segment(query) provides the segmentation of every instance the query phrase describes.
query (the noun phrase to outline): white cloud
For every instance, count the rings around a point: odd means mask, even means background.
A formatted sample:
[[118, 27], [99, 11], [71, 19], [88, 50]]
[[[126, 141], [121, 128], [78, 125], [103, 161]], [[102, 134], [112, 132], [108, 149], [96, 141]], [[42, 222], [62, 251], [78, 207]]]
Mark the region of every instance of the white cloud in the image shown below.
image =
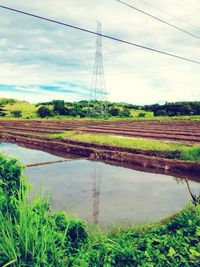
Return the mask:
[[[56, 98], [63, 98], [71, 101], [80, 99], [81, 85], [79, 94], [55, 92], [37, 91], [37, 85], [54, 85], [58, 82], [80, 84], [85, 88], [90, 88], [95, 49], [95, 37], [70, 29], [0, 9], [1, 22], [0, 29], [0, 57], [1, 61], [0, 70], [0, 84], [17, 86], [15, 93], [8, 90], [0, 91], [0, 96], [13, 97], [34, 101], [46, 101]], [[134, 103], [149, 103], [184, 100], [199, 100], [200, 96], [199, 84], [200, 80], [199, 71], [200, 66], [147, 51], [108, 40], [103, 40], [103, 48], [105, 72], [110, 101], [124, 101]], [[199, 56], [199, 40], [195, 39], [168, 26], [158, 22], [120, 4], [114, 0], [72, 0], [61, 0], [57, 1], [51, 0], [33, 0], [27, 1], [23, 0], [0, 0], [0, 4], [30, 12], [94, 30], [96, 26], [96, 20], [102, 20], [104, 33], [132, 41], [141, 44], [200, 61]], [[195, 9], [177, 0], [162, 1], [152, 0], [152, 4], [163, 10], [178, 16], [200, 28], [200, 17]], [[184, 22], [143, 4], [139, 1], [125, 0], [129, 3], [196, 34], [200, 36], [200, 30]], [[25, 89], [24, 94], [17, 90], [21, 86], [29, 86], [30, 92], [35, 90], [39, 94], [30, 94]]]
[[34, 95], [26, 93], [24, 94], [20, 92], [16, 91], [17, 92], [12, 92], [2, 91], [2, 96], [5, 97], [11, 98], [24, 100], [28, 101], [32, 103], [35, 103], [49, 101], [57, 99], [63, 99], [67, 101], [77, 101], [81, 99], [75, 94], [67, 93], [69, 94], [63, 93], [52, 92], [50, 95], [48, 92], [41, 91], [37, 93], [39, 94], [34, 94]]

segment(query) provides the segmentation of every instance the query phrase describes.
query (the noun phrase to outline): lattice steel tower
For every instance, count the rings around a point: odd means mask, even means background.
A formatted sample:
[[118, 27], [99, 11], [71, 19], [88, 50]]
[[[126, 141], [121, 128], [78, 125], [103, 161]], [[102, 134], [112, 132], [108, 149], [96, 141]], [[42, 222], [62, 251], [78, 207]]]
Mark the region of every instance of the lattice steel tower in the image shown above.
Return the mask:
[[[91, 115], [98, 114], [102, 116], [104, 116], [107, 112], [107, 106], [105, 102], [107, 101], [107, 95], [105, 79], [104, 72], [103, 60], [102, 47], [102, 35], [101, 37], [102, 31], [102, 25], [98, 20], [97, 23], [97, 33], [98, 33], [96, 41], [96, 47], [95, 60], [93, 73], [91, 85], [89, 102], [90, 100], [89, 113]], [[96, 107], [92, 105], [92, 101], [95, 102], [95, 101], [99, 101], [100, 103], [99, 107]]]

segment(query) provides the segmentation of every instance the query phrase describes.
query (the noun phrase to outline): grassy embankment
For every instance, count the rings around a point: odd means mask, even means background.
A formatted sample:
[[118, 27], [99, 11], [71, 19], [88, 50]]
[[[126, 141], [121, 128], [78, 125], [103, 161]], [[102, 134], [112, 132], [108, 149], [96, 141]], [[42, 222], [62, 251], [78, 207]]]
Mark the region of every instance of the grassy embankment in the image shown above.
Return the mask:
[[106, 266], [107, 267], [116, 266], [120, 267], [129, 266], [195, 266], [199, 266], [200, 248], [199, 238], [200, 234], [200, 205], [193, 206], [189, 206], [181, 212], [166, 220], [155, 224], [135, 227], [119, 227], [107, 232], [103, 232], [99, 228], [90, 226], [85, 222], [81, 220], [69, 217], [64, 213], [58, 213], [54, 214], [50, 213], [50, 207], [46, 199], [38, 198], [30, 203], [27, 199], [28, 187], [24, 178], [22, 178], [23, 170], [22, 166], [16, 160], [0, 155], [0, 266], [8, 266], [17, 267], [22, 266], [65, 267], [69, 266], [96, 267]]
[[37, 107], [35, 105], [25, 101], [18, 101], [18, 102], [10, 104], [5, 105], [5, 108], [7, 112], [7, 117], [5, 118], [11, 118], [13, 117], [11, 113], [13, 111], [17, 110], [21, 111], [22, 115], [21, 119], [33, 119], [37, 118], [37, 113], [36, 115]]
[[179, 143], [162, 141], [147, 139], [142, 139], [124, 138], [98, 134], [80, 134], [73, 131], [69, 131], [59, 134], [53, 134], [48, 136], [53, 139], [56, 138], [68, 138], [72, 140], [98, 144], [115, 146], [135, 149], [159, 151], [168, 151], [169, 155], [173, 156], [174, 155], [178, 157], [178, 159], [184, 160], [199, 161], [200, 159], [200, 146], [194, 145], [187, 145]]

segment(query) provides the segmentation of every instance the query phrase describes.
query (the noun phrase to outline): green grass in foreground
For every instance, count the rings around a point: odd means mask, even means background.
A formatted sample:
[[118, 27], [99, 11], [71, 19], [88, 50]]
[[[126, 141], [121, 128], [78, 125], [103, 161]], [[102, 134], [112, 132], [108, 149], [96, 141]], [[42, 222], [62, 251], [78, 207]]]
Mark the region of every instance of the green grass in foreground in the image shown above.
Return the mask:
[[197, 267], [199, 263], [200, 253], [200, 205], [189, 206], [179, 213], [163, 222], [146, 226], [116, 228], [108, 232], [104, 232], [96, 227], [91, 227], [85, 222], [81, 220], [68, 217], [65, 213], [60, 212], [55, 214], [49, 213], [50, 207], [48, 203], [45, 199], [39, 198], [30, 203], [27, 198], [28, 188], [24, 179], [22, 179], [22, 167], [16, 160], [0, 155], [0, 266], [7, 267], [5, 266], [17, 267], [21, 266], [56, 267], [78, 266], [85, 267], [115, 267], [142, 266], [146, 267], [157, 266], [192, 266]]
[[200, 146], [185, 145], [180, 143], [161, 141], [149, 139], [141, 139], [114, 137], [114, 136], [95, 134], [77, 134], [76, 132], [72, 131], [68, 131], [60, 134], [56, 134], [50, 135], [48, 136], [53, 139], [56, 138], [70, 138], [68, 139], [79, 141], [98, 144], [115, 146], [128, 148], [146, 150], [161, 151], [165, 151], [172, 152], [171, 154], [176, 151], [180, 152], [178, 158], [179, 159], [184, 160], [199, 161], [200, 159]]

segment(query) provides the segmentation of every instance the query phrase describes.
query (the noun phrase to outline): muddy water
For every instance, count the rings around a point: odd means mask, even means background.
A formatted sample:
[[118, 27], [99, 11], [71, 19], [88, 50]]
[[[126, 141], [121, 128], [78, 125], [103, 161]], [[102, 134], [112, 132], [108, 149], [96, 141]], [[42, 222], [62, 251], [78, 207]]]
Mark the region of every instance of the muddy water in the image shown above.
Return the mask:
[[23, 164], [36, 163], [48, 161], [60, 160], [60, 157], [52, 155], [51, 154], [36, 150], [28, 149], [24, 147], [20, 147], [20, 146], [14, 144], [0, 143], [0, 153], [1, 151], [10, 156], [19, 159]]
[[[71, 214], [85, 219], [91, 222], [97, 223], [102, 226], [106, 224], [117, 223], [135, 224], [153, 221], [165, 217], [182, 208], [191, 198], [186, 182], [173, 176], [157, 174], [133, 170], [127, 168], [114, 166], [104, 163], [91, 161], [84, 159], [71, 159], [71, 161], [28, 168], [24, 172], [33, 186], [30, 196], [31, 198], [40, 190], [43, 194], [49, 194], [53, 210], [64, 210]], [[0, 151], [4, 151], [9, 155], [14, 156], [26, 164], [48, 161], [60, 160], [62, 158], [44, 152], [20, 147], [16, 145], [4, 143], [0, 145]], [[189, 185], [192, 192], [197, 195], [200, 191], [200, 183], [189, 181]]]

